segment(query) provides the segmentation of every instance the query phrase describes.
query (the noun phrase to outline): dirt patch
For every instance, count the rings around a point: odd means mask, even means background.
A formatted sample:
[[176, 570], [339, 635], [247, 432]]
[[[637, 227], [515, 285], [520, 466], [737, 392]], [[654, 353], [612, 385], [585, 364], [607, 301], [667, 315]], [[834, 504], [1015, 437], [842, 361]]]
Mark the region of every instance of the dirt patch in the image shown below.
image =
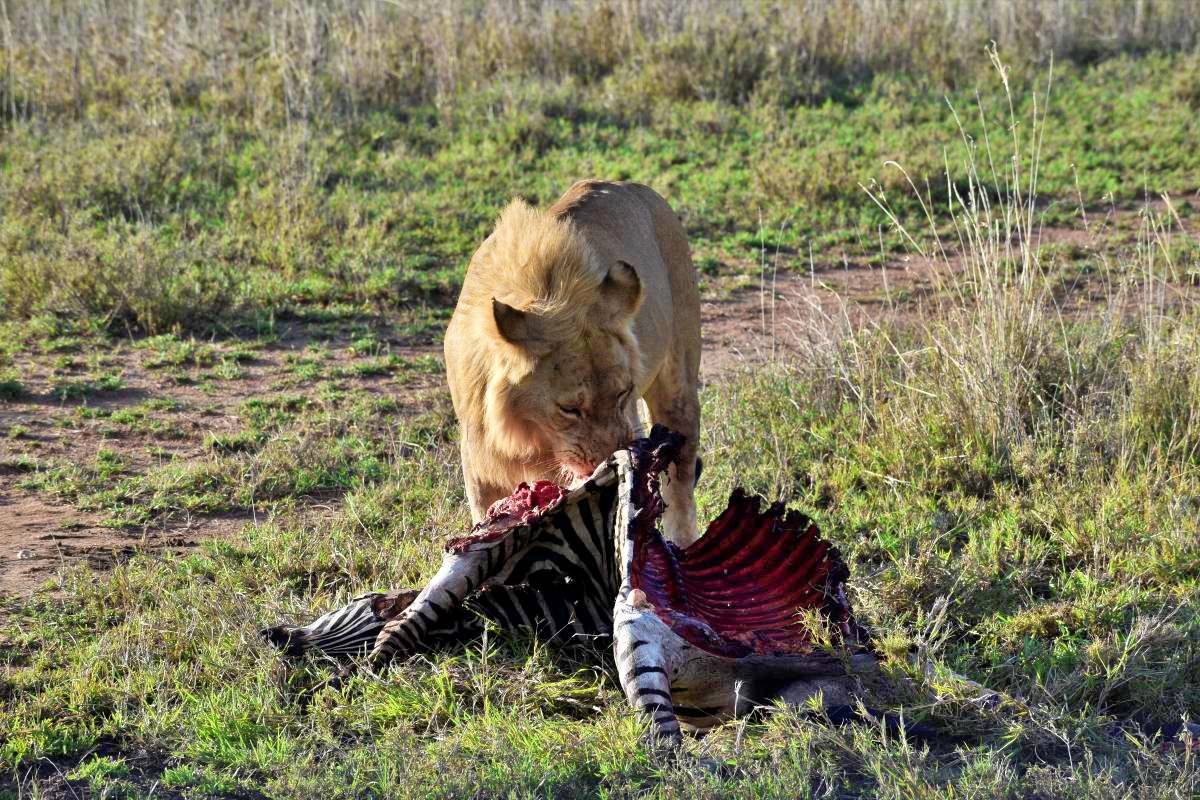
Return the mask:
[[953, 268], [929, 258], [901, 258], [885, 266], [870, 266], [861, 259], [774, 271], [761, 277], [757, 283], [702, 300], [702, 379], [710, 383], [729, 371], [751, 364], [792, 359], [803, 354], [813, 343], [840, 336], [845, 330], [890, 317], [919, 316]]
[[201, 541], [233, 535], [249, 520], [249, 514], [228, 514], [210, 517], [201, 517], [155, 530], [130, 531], [100, 525], [95, 517], [5, 484], [11, 482], [11, 476], [0, 476], [0, 595], [26, 596], [44, 586], [67, 565], [81, 561], [99, 569], [106, 569], [126, 560], [136, 553], [179, 553], [195, 547]]
[[[185, 552], [204, 540], [234, 535], [252, 518], [249, 511], [191, 517], [181, 512], [148, 527], [122, 528], [106, 525], [106, 515], [81, 511], [29, 486], [39, 469], [56, 466], [93, 465], [104, 457], [120, 464], [120, 477], [139, 476], [160, 466], [198, 463], [215, 456], [209, 439], [242, 431], [246, 424], [242, 413], [247, 401], [291, 394], [317, 399], [323, 385], [335, 384], [340, 391], [390, 398], [399, 415], [427, 410], [444, 382], [434, 363], [413, 360], [440, 357], [440, 348], [387, 336], [386, 329], [371, 333], [356, 323], [334, 331], [325, 326], [296, 324], [288, 326], [275, 341], [245, 354], [238, 339], [199, 343], [206, 353], [204, 362], [161, 365], [162, 355], [151, 348], [121, 342], [97, 347], [85, 342], [66, 354], [25, 354], [19, 361], [24, 394], [12, 401], [0, 401], [0, 596], [28, 596], [70, 565], [82, 562], [102, 570], [140, 553]], [[119, 376], [119, 388], [63, 397], [62, 386], [94, 383], [97, 372]], [[372, 347], [370, 355], [354, 350], [355, 344]]]
[[[776, 254], [767, 265], [743, 262], [729, 271], [736, 276], [758, 273], [757, 279], [718, 280], [702, 301], [703, 336], [702, 379], [711, 383], [730, 370], [768, 361], [787, 361], [802, 356], [814, 345], [876, 321], [928, 319], [945, 302], [973, 293], [964, 259], [950, 252], [894, 256], [884, 263], [861, 257], [809, 258], [793, 253]], [[1065, 319], [1080, 318], [1104, 306], [1117, 316], [1134, 314], [1149, 296], [1163, 312], [1200, 302], [1200, 264], [1166, 263], [1173, 243], [1200, 242], [1200, 195], [1173, 199], [1170, 207], [1164, 200], [1149, 200], [1143, 209], [1104, 209], [1088, 212], [1084, 226], [1036, 226], [1030, 236], [1041, 267], [1057, 281], [1052, 300]], [[1158, 271], [1171, 277], [1149, 281], [1140, 269], [1111, 269], [1117, 264], [1141, 264], [1154, 259]], [[1154, 224], [1147, 223], [1147, 211], [1158, 219]], [[1183, 218], [1176, 212], [1191, 209]]]

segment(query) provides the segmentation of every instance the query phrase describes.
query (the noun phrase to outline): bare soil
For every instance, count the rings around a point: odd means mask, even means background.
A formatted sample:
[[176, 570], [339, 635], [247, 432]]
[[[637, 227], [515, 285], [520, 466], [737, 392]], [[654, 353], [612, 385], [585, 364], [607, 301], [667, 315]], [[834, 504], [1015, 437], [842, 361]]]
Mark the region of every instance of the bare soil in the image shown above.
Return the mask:
[[[27, 596], [40, 589], [56, 590], [55, 578], [73, 564], [84, 563], [102, 570], [141, 552], [183, 553], [205, 540], [235, 535], [254, 516], [251, 511], [201, 516], [180, 514], [152, 526], [131, 529], [112, 526], [102, 514], [86, 512], [24, 487], [31, 475], [22, 462], [93, 464], [101, 450], [116, 454], [134, 475], [165, 462], [179, 464], [213, 457], [206, 436], [235, 433], [244, 427], [238, 412], [245, 401], [284, 393], [307, 394], [314, 388], [289, 367], [287, 358], [303, 354], [308, 344], [320, 345], [327, 370], [352, 365], [357, 360], [348, 349], [352, 337], [294, 324], [277, 341], [239, 364], [237, 377], [210, 381], [212, 366], [167, 369], [147, 365], [156, 354], [122, 345], [103, 355], [101, 369], [120, 372], [122, 388], [72, 400], [59, 400], [53, 385], [72, 369], [48, 365], [54, 359], [28, 357], [21, 365], [26, 394], [14, 401], [0, 401], [0, 596]], [[416, 371], [399, 379], [391, 375], [347, 376], [339, 380], [343, 387], [393, 397], [404, 413], [426, 409], [441, 386], [440, 376]], [[172, 401], [173, 409], [148, 413], [143, 423], [133, 426], [114, 425], [108, 414], [134, 408], [151, 399]], [[387, 351], [403, 358], [440, 354], [432, 341], [393, 341]], [[76, 370], [82, 379], [92, 366], [81, 364]], [[105, 413], [92, 416], [80, 415], [81, 409]]]
[[[102, 449], [116, 452], [137, 471], [165, 459], [184, 461], [210, 457], [205, 435], [234, 433], [243, 427], [237, 411], [247, 399], [308, 390], [287, 362], [319, 345], [329, 366], [352, 364], [351, 333], [295, 322], [272, 344], [238, 365], [238, 376], [213, 383], [199, 367], [169, 370], [147, 366], [154, 353], [123, 345], [101, 356], [100, 366], [120, 372], [123, 388], [81, 400], [59, 401], [52, 390], [52, 374], [62, 375], [64, 367], [30, 357], [22, 367], [29, 393], [17, 401], [0, 402], [0, 595], [26, 596], [42, 588], [54, 591], [53, 579], [65, 568], [80, 561], [102, 569], [140, 552], [183, 552], [204, 540], [235, 535], [251, 517], [249, 512], [177, 519], [147, 529], [129, 530], [104, 526], [104, 520], [20, 487], [28, 476], [14, 462], [20, 455], [90, 464]], [[714, 381], [731, 371], [770, 361], [799, 358], [812, 341], [885, 318], [921, 318], [952, 286], [961, 264], [955, 259], [912, 255], [875, 266], [862, 258], [835, 258], [813, 263], [797, 255], [770, 259], [765, 273], [757, 265], [733, 263], [706, 281], [702, 305], [703, 327], [702, 381]], [[1133, 211], [1092, 214], [1086, 228], [1048, 228], [1037, 232], [1041, 246], [1052, 245], [1078, 261], [1137, 248], [1139, 222]], [[440, 374], [419, 371], [400, 380], [388, 375], [344, 378], [345, 386], [393, 398], [405, 412], [425, 409], [444, 391]], [[156, 429], [117, 430], [104, 418], [80, 418], [80, 406], [113, 410], [133, 407], [152, 397], [177, 403]], [[1090, 308], [1107, 296], [1104, 276], [1067, 269], [1059, 300], [1068, 315]], [[397, 338], [381, 323], [375, 332], [394, 355], [442, 357], [436, 336]], [[1169, 289], [1180, 299], [1196, 299], [1195, 285], [1187, 282]], [[1200, 208], [1200, 198], [1183, 200]], [[1193, 222], [1187, 235], [1197, 238]]]
[[204, 540], [229, 536], [239, 531], [250, 518], [249, 514], [237, 513], [208, 517], [197, 517], [161, 530], [132, 531], [98, 524], [93, 516], [18, 489], [0, 496], [0, 583], [6, 594], [28, 595], [67, 565], [81, 561], [94, 568], [103, 569], [125, 560], [138, 552], [184, 552]]

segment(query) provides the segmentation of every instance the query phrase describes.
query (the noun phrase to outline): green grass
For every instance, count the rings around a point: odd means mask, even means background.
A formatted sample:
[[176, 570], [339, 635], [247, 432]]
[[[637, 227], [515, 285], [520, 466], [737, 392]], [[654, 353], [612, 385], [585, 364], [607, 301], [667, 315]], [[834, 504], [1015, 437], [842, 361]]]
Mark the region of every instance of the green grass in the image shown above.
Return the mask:
[[90, 379], [81, 380], [66, 378], [55, 379], [52, 393], [58, 399], [64, 401], [86, 399], [99, 393], [116, 391], [124, 387], [120, 376], [111, 374], [101, 376], [94, 380]]
[[[1181, 441], [1180, 415], [1195, 415], [1195, 393], [1171, 407], [1142, 407], [1143, 380], [1164, 380], [1135, 366], [1149, 342], [1130, 334], [1121, 357], [1129, 383], [1108, 410], [1079, 421], [1066, 415], [1038, 426], [1017, 446], [999, 449], [924, 403], [918, 391], [958, 389], [931, 365], [906, 376], [911, 391], [895, 388], [904, 366], [880, 340], [859, 342], [875, 365], [875, 399], [865, 404], [801, 371], [780, 368], [739, 378], [704, 394], [708, 430], [701, 507], [710, 518], [734, 483], [785, 498], [813, 514], [854, 566], [854, 604], [892, 654], [920, 645], [935, 661], [1029, 704], [979, 712], [951, 695], [906, 713], [968, 740], [958, 749], [925, 750], [870, 728], [840, 729], [783, 709], [720, 729], [671, 765], [641, 747], [641, 726], [625, 709], [604, 651], [589, 657], [564, 653], [530, 640], [497, 637], [458, 653], [433, 654], [304, 702], [301, 691], [330, 672], [317, 662], [289, 674], [255, 631], [281, 619], [309, 618], [364, 590], [420, 584], [437, 568], [439, 538], [467, 525], [448, 422], [406, 424], [395, 436], [416, 445], [372, 473], [360, 470], [336, 513], [319, 523], [283, 515], [184, 557], [137, 557], [105, 577], [76, 570], [64, 585], [67, 600], [36, 600], [13, 608], [6, 629], [2, 758], [13, 769], [42, 756], [70, 757], [101, 743], [117, 754], [149, 748], [140, 768], [173, 784], [218, 792], [255, 789], [271, 795], [414, 796], [485, 793], [793, 796], [828, 792], [902, 797], [943, 795], [951, 787], [983, 796], [1120, 796], [1134, 784], [1161, 795], [1195, 792], [1200, 777], [1194, 764], [1113, 733], [1114, 725], [1151, 724], [1198, 716], [1200, 533], [1193, 510], [1178, 499], [1200, 495], [1200, 472], [1176, 452], [1197, 447], [1195, 428]], [[306, 405], [286, 399], [247, 410], [262, 428], [305, 424]], [[120, 755], [76, 767], [80, 781], [120, 781]], [[1127, 442], [1119, 453], [1068, 445], [1100, 429]], [[321, 447], [337, 450], [342, 439], [333, 429], [317, 436]], [[122, 469], [115, 457], [102, 453], [95, 468]], [[929, 617], [940, 602], [949, 610], [938, 628]], [[697, 765], [699, 755], [721, 764], [715, 771]], [[1172, 350], [1161, 358], [1198, 357]]]
[[[308, 619], [368, 589], [420, 585], [438, 568], [440, 539], [468, 526], [457, 466], [453, 422], [446, 410], [397, 420], [395, 402], [330, 383], [244, 401], [242, 432], [209, 438], [210, 458], [131, 476], [121, 454], [103, 449], [89, 466], [25, 474], [76, 503], [150, 515], [210, 511], [250, 503], [263, 517], [236, 536], [180, 556], [137, 556], [103, 576], [78, 567], [62, 579], [63, 600], [44, 596], [12, 606], [5, 624], [1, 760], [16, 772], [51, 758], [91, 791], [137, 794], [156, 784], [200, 794], [264, 793], [270, 796], [702, 796], [1059, 797], [1192, 796], [1200, 787], [1194, 756], [1158, 749], [1154, 727], [1200, 716], [1200, 592], [1200, 390], [1196, 311], [1142, 295], [1135, 314], [1113, 317], [1102, 305], [1073, 318], [1056, 311], [1057, 256], [1032, 262], [1030, 249], [981, 246], [939, 313], [856, 329], [817, 318], [794, 367], [777, 364], [734, 375], [705, 388], [701, 517], [712, 518], [736, 484], [789, 502], [813, 516], [852, 565], [851, 599], [886, 658], [881, 680], [863, 684], [865, 702], [937, 729], [945, 740], [928, 748], [868, 724], [843, 729], [801, 709], [769, 709], [688, 743], [675, 761], [646, 747], [643, 722], [626, 710], [606, 651], [566, 652], [525, 637], [493, 635], [461, 651], [428, 654], [333, 690], [312, 691], [333, 669], [316, 660], [288, 670], [255, 632], [280, 620]], [[1022, 199], [1012, 196], [998, 214], [956, 218], [981, 243], [1020, 213]], [[979, 708], [948, 671], [962, 674], [1006, 696], [996, 708]], [[374, 363], [387, 348], [356, 337], [352, 363]], [[337, 500], [327, 514], [312, 516], [302, 500], [313, 493]], [[324, 365], [329, 355], [314, 347], [290, 363]], [[1148, 260], [1122, 269], [1162, 284]], [[933, 667], [929, 678], [907, 658], [911, 651]]]
[[15, 400], [21, 397], [25, 392], [24, 386], [17, 376], [16, 370], [6, 370], [0, 378], [0, 400]]
[[[396, 451], [412, 445], [399, 444], [392, 436], [394, 404], [390, 399], [332, 389], [314, 399], [299, 394], [247, 400], [240, 411], [245, 428], [232, 434], [208, 436], [209, 457], [190, 460], [160, 459], [145, 469], [135, 469], [127, 457], [110, 450], [100, 450], [91, 462], [50, 459], [22, 478], [21, 487], [51, 494], [88, 511], [101, 512], [104, 523], [119, 527], [135, 527], [170, 521], [182, 515], [241, 510], [267, 512], [292, 504], [296, 499], [338, 494], [379, 481]], [[111, 412], [82, 411], [80, 417], [101, 417], [126, 428], [170, 440], [187, 435], [169, 422], [149, 417], [150, 412], [174, 408], [167, 402], [152, 399], [140, 405]], [[446, 402], [442, 402], [416, 430], [422, 438], [444, 435]]]
[[[946, 104], [958, 109], [965, 134], [982, 143], [985, 119], [993, 135], [1003, 130], [1010, 109], [996, 81], [984, 75], [962, 87], [947, 87], [920, 75], [879, 74], [820, 104], [782, 104], [766, 94], [740, 100], [654, 98], [653, 113], [623, 109], [601, 89], [533, 80], [484, 86], [445, 108], [419, 104], [355, 115], [329, 114], [297, 124], [245, 114], [224, 115], [182, 98], [151, 120], [97, 98], [81, 119], [14, 121], [0, 144], [0, 198], [7, 210], [0, 231], [0, 313], [13, 318], [48, 312], [87, 316], [116, 331], [211, 330], [307, 308], [341, 304], [368, 310], [445, 304], [454, 295], [469, 256], [513, 194], [548, 204], [576, 178], [593, 176], [644, 181], [668, 197], [685, 222], [702, 264], [724, 263], [755, 275], [761, 253], [779, 254], [786, 266], [806, 270], [811, 251], [823, 261], [902, 250], [903, 240], [887, 229], [885, 216], [859, 185], [874, 188], [915, 231], [922, 214], [908, 179], [941, 208], [952, 190], [941, 174], [961, 168], [960, 131]], [[1196, 108], [1165, 77], [1195, 69], [1187, 55], [1152, 55], [1054, 68], [1051, 109], [1043, 127], [1039, 180], [1047, 224], [1077, 218], [1080, 202], [1093, 208], [1197, 189]], [[1045, 95], [1045, 71], [1015, 70], [1010, 79], [1020, 119], [1029, 119], [1035, 92]], [[169, 345], [153, 340], [157, 363], [181, 365], [212, 360], [206, 346], [185, 340]], [[949, 219], [940, 213], [935, 225], [948, 233]], [[886, 164], [900, 160], [908, 175]]]

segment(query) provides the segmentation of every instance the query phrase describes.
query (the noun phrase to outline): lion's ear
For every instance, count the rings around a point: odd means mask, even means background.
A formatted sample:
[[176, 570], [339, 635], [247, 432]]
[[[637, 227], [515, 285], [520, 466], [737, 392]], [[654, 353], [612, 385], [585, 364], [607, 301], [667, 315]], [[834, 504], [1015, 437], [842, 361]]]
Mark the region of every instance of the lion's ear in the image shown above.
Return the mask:
[[500, 336], [508, 342], [517, 346], [528, 347], [541, 340], [537, 317], [529, 312], [517, 309], [493, 298], [492, 307], [494, 320]]
[[601, 285], [601, 295], [607, 308], [616, 312], [632, 316], [639, 308], [643, 299], [642, 283], [634, 267], [626, 261], [617, 261], [610, 269]]

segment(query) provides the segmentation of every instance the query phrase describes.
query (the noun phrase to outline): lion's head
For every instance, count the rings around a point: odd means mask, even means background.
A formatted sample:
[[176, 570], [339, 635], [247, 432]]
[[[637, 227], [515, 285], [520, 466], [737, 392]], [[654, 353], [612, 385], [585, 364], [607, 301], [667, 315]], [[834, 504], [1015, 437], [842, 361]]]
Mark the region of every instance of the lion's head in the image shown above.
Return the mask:
[[575, 310], [565, 319], [514, 308], [497, 299], [492, 302], [496, 335], [509, 346], [519, 349], [527, 358], [515, 360], [515, 368], [503, 371], [488, 388], [488, 414], [493, 431], [504, 431], [518, 441], [534, 444], [542, 459], [550, 458], [576, 479], [589, 475], [599, 463], [635, 436], [630, 422], [640, 373], [639, 353], [631, 322], [640, 300], [641, 288], [635, 269], [619, 261], [604, 279], [595, 302], [589, 307]]
[[483, 434], [496, 451], [529, 465], [531, 474], [548, 475], [561, 470], [560, 478], [575, 479], [589, 475], [600, 462], [632, 439], [631, 413], [643, 375], [633, 321], [643, 299], [643, 286], [634, 266], [623, 261], [603, 262], [568, 220], [546, 216], [517, 201], [504, 212], [496, 230], [477, 257], [479, 295], [470, 299], [478, 359], [474, 359], [483, 402], [480, 417]]

